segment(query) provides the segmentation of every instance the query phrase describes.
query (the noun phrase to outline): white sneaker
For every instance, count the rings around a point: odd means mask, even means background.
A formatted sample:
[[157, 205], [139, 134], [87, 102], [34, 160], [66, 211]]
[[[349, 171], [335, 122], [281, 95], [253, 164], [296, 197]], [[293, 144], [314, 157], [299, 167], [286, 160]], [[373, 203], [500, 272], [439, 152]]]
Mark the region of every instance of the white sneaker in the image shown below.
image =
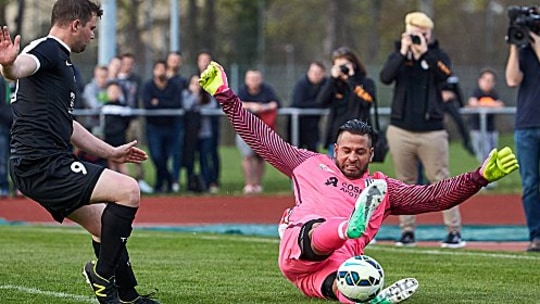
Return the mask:
[[245, 185], [243, 189], [243, 193], [246, 194], [250, 194], [254, 193], [254, 191], [253, 186], [248, 184], [249, 185]]
[[219, 187], [215, 185], [211, 185], [209, 188], [209, 191], [211, 194], [215, 194], [219, 193]]
[[142, 193], [151, 194], [153, 193], [153, 189], [146, 181], [141, 179], [142, 180], [138, 180], [138, 184], [140, 189]]
[[402, 279], [392, 284], [380, 292], [375, 299], [371, 300], [368, 304], [391, 304], [400, 303], [406, 300], [412, 296], [415, 292], [419, 286], [419, 284], [417, 280], [413, 278], [405, 278], [407, 279]]
[[350, 216], [347, 231], [347, 237], [351, 239], [356, 239], [362, 236], [365, 231], [370, 219], [374, 212], [382, 201], [387, 191], [387, 185], [385, 180], [381, 179], [376, 179], [361, 192], [355, 204], [355, 208]]
[[173, 183], [171, 189], [172, 187], [172, 191], [175, 192], [179, 192], [180, 190], [180, 185], [177, 183]]
[[262, 193], [263, 191], [263, 187], [260, 185], [253, 185], [253, 193]]

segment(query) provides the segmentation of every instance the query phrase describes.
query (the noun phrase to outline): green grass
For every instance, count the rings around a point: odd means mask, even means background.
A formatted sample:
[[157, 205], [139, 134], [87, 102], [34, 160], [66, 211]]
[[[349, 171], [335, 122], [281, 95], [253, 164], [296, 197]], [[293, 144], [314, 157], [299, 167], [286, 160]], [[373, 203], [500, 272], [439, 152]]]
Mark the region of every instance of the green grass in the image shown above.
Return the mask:
[[[221, 146], [220, 153], [222, 165], [221, 174], [221, 194], [240, 195], [243, 187], [244, 180], [241, 168], [241, 156], [237, 148], [233, 146]], [[453, 176], [472, 170], [480, 166], [477, 160], [463, 149], [460, 142], [454, 141], [450, 143], [450, 174]], [[263, 185], [267, 194], [280, 193], [291, 193], [291, 184], [289, 179], [270, 165], [267, 164], [263, 181]], [[521, 193], [520, 177], [517, 171], [499, 181], [495, 189], [481, 193], [493, 194], [508, 193], [517, 194]], [[370, 165], [370, 172], [381, 171], [390, 177], [394, 177], [394, 170], [390, 154], [388, 154], [384, 163], [374, 163]], [[144, 163], [146, 180], [152, 183], [154, 179], [154, 168], [150, 160]], [[512, 135], [502, 135], [499, 140], [499, 147], [508, 146], [514, 148]], [[182, 175], [182, 183], [185, 183], [185, 177]]]
[[[233, 235], [197, 234], [135, 230], [128, 244], [134, 268], [138, 276], [140, 291], [150, 291], [154, 288], [160, 289], [156, 296], [163, 304], [192, 303], [296, 303], [325, 303], [323, 301], [306, 298], [282, 276], [277, 266], [278, 241], [274, 238], [269, 238]], [[416, 277], [420, 283], [419, 291], [406, 303], [416, 304], [451, 303], [532, 303], [537, 299], [538, 271], [540, 264], [540, 256], [526, 253], [504, 253], [457, 250], [410, 248], [397, 248], [389, 246], [376, 245], [368, 248], [366, 253], [379, 261], [385, 270], [387, 284], [404, 277]], [[95, 303], [90, 289], [81, 275], [83, 263], [93, 258], [89, 237], [81, 229], [64, 227], [14, 226], [0, 226], [0, 242], [2, 246], [0, 257], [0, 303], [32, 303], [39, 304]]]

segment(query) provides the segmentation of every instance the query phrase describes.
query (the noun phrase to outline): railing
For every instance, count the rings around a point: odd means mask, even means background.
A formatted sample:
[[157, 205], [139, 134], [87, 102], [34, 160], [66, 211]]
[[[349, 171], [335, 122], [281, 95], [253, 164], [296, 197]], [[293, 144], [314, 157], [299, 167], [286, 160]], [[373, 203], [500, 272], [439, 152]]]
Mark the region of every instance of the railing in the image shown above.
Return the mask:
[[[278, 115], [291, 116], [291, 131], [292, 135], [291, 142], [294, 146], [299, 144], [299, 117], [305, 115], [328, 115], [329, 109], [316, 109], [282, 108], [278, 110]], [[516, 113], [516, 107], [505, 107], [503, 108], [461, 108], [460, 113], [467, 115], [478, 114], [480, 118], [480, 128], [481, 134], [485, 137], [487, 130], [487, 114], [496, 114], [511, 115]], [[157, 110], [135, 109], [122, 107], [121, 114], [129, 116], [161, 116], [184, 115], [184, 110], [180, 109], [165, 109]], [[79, 116], [92, 116], [99, 115], [101, 127], [105, 125], [104, 120], [105, 114], [119, 114], [119, 112], [114, 110], [108, 110], [105, 106], [103, 110], [75, 109], [72, 115]], [[225, 115], [221, 109], [204, 109], [200, 111], [202, 115], [217, 116]], [[378, 114], [383, 117], [390, 115], [390, 107], [378, 108]]]

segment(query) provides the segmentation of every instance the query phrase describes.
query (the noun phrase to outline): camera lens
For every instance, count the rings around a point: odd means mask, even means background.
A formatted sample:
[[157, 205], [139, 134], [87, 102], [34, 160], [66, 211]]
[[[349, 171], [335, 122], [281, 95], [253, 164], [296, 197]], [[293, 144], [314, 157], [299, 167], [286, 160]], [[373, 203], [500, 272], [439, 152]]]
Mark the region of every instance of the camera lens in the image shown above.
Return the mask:
[[419, 36], [417, 35], [410, 35], [411, 39], [413, 44], [419, 45], [421, 44], [421, 40]]
[[340, 66], [340, 69], [342, 73], [348, 75], [349, 73], [349, 67], [348, 69], [347, 65], [344, 64]]

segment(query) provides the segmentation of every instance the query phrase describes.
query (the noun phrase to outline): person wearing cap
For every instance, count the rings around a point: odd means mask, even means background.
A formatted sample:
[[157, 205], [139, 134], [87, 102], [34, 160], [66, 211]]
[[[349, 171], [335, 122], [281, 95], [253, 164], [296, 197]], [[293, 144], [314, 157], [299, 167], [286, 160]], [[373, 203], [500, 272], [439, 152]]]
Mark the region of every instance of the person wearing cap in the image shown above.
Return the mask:
[[[449, 159], [448, 134], [444, 125], [444, 103], [442, 95], [442, 91], [448, 78], [452, 74], [451, 67], [451, 62], [448, 56], [439, 46], [438, 41], [432, 39], [432, 32], [434, 25], [432, 19], [422, 12], [411, 12], [405, 16], [405, 30], [401, 36], [401, 40], [396, 43], [395, 49], [389, 56], [380, 73], [381, 82], [388, 85], [394, 84], [390, 121], [386, 134], [394, 166], [396, 178], [408, 184], [415, 184], [418, 174], [417, 159], [421, 162], [425, 169], [426, 176], [430, 183], [435, 183], [449, 177]], [[466, 245], [461, 236], [461, 219], [459, 210], [457, 206], [442, 212], [444, 221], [448, 233], [441, 246], [447, 248], [460, 248]], [[415, 216], [411, 215], [400, 215], [401, 238], [395, 243], [399, 246], [415, 246]]]

